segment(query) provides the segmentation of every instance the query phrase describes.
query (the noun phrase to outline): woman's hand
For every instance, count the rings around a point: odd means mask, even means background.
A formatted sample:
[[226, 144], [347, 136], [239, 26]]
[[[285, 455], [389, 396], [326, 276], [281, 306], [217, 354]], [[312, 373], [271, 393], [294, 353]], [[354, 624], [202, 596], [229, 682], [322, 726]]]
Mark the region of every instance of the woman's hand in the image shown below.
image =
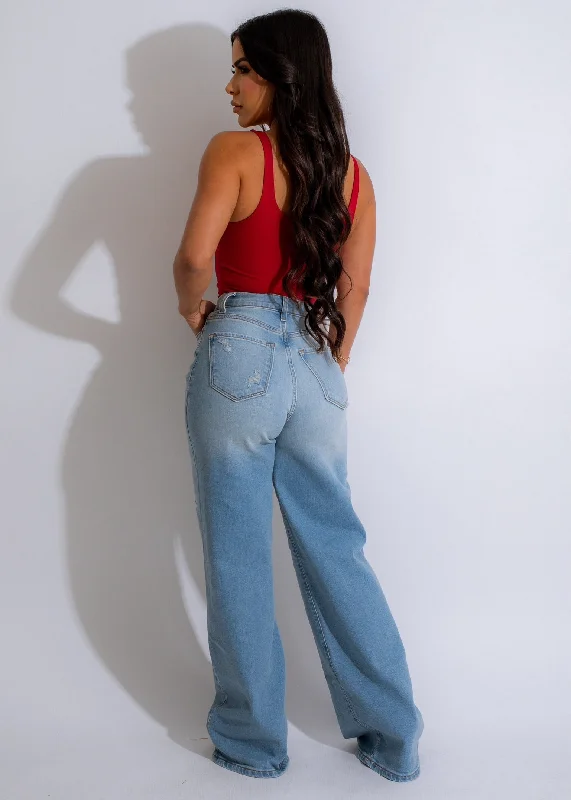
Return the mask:
[[198, 335], [204, 326], [207, 318], [217, 305], [209, 300], [202, 299], [198, 310], [192, 313], [188, 313], [184, 308], [179, 305], [179, 312], [184, 318], [196, 336]]

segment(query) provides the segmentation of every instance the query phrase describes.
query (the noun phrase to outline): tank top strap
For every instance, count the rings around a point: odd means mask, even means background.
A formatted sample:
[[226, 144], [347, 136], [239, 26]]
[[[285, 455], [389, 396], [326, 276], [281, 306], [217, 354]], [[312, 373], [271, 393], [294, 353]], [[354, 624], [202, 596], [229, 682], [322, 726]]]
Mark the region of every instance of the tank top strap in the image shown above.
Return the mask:
[[[267, 132], [251, 129], [251, 132], [256, 134], [261, 141], [264, 152], [264, 173], [262, 195], [259, 203], [258, 208], [262, 207], [276, 211], [280, 211], [275, 201], [275, 190], [273, 170], [273, 153], [271, 143]], [[359, 169], [358, 162], [351, 153], [354, 163], [354, 176], [351, 196], [348, 210], [352, 219], [354, 218], [359, 192]]]
[[252, 132], [256, 134], [260, 140], [262, 144], [264, 152], [264, 172], [262, 194], [259, 203], [258, 208], [263, 206], [267, 209], [280, 211], [275, 203], [275, 192], [273, 170], [273, 153], [271, 143], [267, 132], [252, 129]]
[[354, 163], [354, 177], [351, 197], [348, 209], [352, 220], [355, 213], [358, 197], [359, 191], [359, 168], [358, 163], [354, 156], [352, 156]]

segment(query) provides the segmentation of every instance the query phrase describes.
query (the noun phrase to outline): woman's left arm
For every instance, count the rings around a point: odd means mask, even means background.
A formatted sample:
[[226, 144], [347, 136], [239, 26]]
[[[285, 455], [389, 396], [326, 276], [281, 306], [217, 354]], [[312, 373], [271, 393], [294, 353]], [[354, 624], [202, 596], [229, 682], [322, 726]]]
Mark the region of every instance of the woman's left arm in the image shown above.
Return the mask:
[[197, 189], [181, 241], [173, 265], [174, 280], [179, 302], [179, 313], [187, 320], [201, 317], [201, 308], [206, 302], [202, 298], [211, 281], [213, 273], [213, 260], [216, 249], [234, 211], [238, 199], [241, 181], [238, 166], [237, 147], [242, 140], [237, 139], [241, 132], [225, 131], [213, 136], [203, 154], [199, 169]]

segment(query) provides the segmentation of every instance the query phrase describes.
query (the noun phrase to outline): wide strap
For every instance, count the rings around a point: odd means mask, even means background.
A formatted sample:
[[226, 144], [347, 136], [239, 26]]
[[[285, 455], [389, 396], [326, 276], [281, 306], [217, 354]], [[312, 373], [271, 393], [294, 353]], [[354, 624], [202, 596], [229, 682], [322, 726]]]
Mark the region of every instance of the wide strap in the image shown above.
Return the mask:
[[273, 176], [273, 153], [271, 144], [267, 132], [252, 129], [252, 132], [256, 134], [262, 143], [264, 154], [264, 173], [262, 195], [259, 203], [258, 208], [263, 205], [269, 208], [278, 208], [275, 204], [275, 192]]
[[357, 161], [354, 156], [352, 156], [354, 163], [354, 177], [352, 191], [349, 205], [348, 209], [352, 219], [354, 216], [358, 198], [359, 188], [359, 166]]
[[[264, 153], [264, 175], [262, 196], [258, 207], [263, 204], [266, 205], [271, 201], [271, 208], [279, 211], [275, 202], [275, 189], [273, 177], [273, 153], [271, 144], [267, 132], [251, 129], [251, 132], [255, 133], [262, 142]], [[351, 153], [354, 163], [354, 178], [351, 196], [348, 209], [352, 219], [355, 213], [358, 198], [360, 181], [359, 170], [359, 165], [355, 158]]]

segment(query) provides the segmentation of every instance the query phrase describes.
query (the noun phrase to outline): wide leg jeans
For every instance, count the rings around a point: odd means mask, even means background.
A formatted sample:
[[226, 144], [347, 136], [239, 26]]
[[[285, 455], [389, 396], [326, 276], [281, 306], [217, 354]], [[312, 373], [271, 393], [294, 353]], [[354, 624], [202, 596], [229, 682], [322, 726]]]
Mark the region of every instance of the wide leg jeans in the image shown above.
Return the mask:
[[362, 763], [392, 781], [409, 781], [419, 776], [418, 742], [425, 724], [415, 703], [404, 646], [379, 582], [363, 551], [367, 534], [352, 505], [347, 473], [347, 388], [344, 375], [327, 345], [321, 353], [303, 325], [304, 305], [279, 294], [228, 292], [221, 295], [198, 338], [195, 354], [186, 378], [186, 420], [198, 519], [203, 546], [206, 589], [208, 639], [216, 693], [207, 718], [207, 730], [214, 745], [213, 760], [220, 766], [253, 777], [279, 777], [288, 766], [284, 652], [275, 616], [272, 564], [272, 523], [273, 489], [279, 502], [297, 579], [343, 738], [357, 738], [356, 755]]

